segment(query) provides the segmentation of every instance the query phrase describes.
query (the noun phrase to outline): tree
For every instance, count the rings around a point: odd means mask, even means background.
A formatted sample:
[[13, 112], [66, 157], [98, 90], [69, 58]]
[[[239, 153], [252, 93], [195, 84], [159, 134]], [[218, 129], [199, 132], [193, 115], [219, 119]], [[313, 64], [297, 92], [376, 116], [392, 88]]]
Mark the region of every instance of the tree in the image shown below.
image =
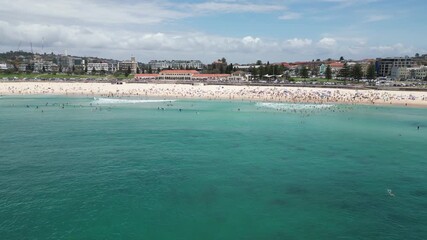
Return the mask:
[[26, 73], [31, 73], [32, 72], [31, 69], [31, 65], [29, 64], [27, 64], [25, 68]]
[[148, 69], [148, 73], [151, 74], [153, 73], [151, 65], [150, 65]]
[[94, 75], [96, 74], [96, 70], [95, 67], [93, 67], [91, 72], [93, 76]]
[[221, 60], [221, 61], [225, 66], [227, 63], [226, 58], [224, 56]]
[[227, 66], [225, 72], [227, 74], [231, 74], [231, 73], [233, 70], [233, 64], [231, 63], [228, 65]]
[[316, 78], [319, 74], [319, 69], [315, 66], [314, 65], [311, 69], [311, 74], [312, 76], [316, 76]]
[[367, 70], [367, 79], [372, 80], [376, 78], [376, 69], [374, 63], [371, 62], [368, 67]]
[[254, 79], [255, 81], [255, 79], [258, 75], [258, 69], [254, 67], [250, 67], [250, 71], [252, 76]]
[[344, 63], [344, 64], [343, 68], [339, 71], [339, 76], [343, 78], [344, 80], [348, 80], [346, 79], [348, 78], [350, 74], [350, 70], [347, 64], [348, 63]]
[[281, 66], [279, 65], [274, 65], [273, 68], [273, 74], [275, 75], [279, 75], [284, 71], [281, 71]]
[[262, 61], [261, 60], [257, 60], [256, 63], [256, 65], [262, 65]]
[[45, 66], [42, 67], [42, 72], [45, 73], [46, 71]]
[[126, 78], [127, 77], [131, 74], [131, 69], [129, 65], [128, 68], [125, 73]]
[[340, 61], [344, 61], [344, 57], [342, 55], [339, 60]]
[[352, 67], [351, 72], [351, 74], [354, 80], [355, 78], [358, 82], [363, 77], [363, 73], [362, 68], [360, 64], [356, 64]]
[[325, 71], [325, 75], [326, 79], [330, 79], [328, 80], [332, 79], [332, 70], [330, 66], [331, 65], [328, 65]]
[[219, 70], [220, 74], [223, 74], [224, 72], [224, 66], [225, 65], [221, 64]]
[[75, 73], [75, 66], [73, 64], [72, 68], [72, 72]]
[[303, 67], [300, 72], [300, 76], [303, 78], [308, 78], [308, 71], [307, 67], [303, 66]]
[[420, 55], [421, 54], [417, 53], [415, 55], [416, 58], [420, 57]]
[[262, 80], [265, 73], [265, 71], [264, 67], [260, 66], [258, 69], [258, 71], [259, 79]]
[[118, 77], [123, 73], [119, 70], [115, 72], [114, 71], [113, 76]]

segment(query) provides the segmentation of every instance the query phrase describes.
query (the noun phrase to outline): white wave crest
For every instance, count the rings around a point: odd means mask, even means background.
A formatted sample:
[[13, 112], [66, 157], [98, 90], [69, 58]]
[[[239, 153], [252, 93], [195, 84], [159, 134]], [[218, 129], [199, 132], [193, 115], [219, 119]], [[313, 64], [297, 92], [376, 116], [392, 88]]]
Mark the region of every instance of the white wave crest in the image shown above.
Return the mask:
[[326, 109], [334, 107], [334, 105], [328, 104], [302, 104], [282, 103], [275, 103], [263, 102], [261, 103], [257, 103], [256, 106], [259, 107], [269, 108], [279, 110], [307, 110], [322, 109]]
[[94, 98], [94, 99], [93, 103], [98, 104], [129, 104], [148, 103], [154, 103], [169, 102], [173, 102], [176, 100], [149, 100], [131, 99], [124, 99], [106, 98]]

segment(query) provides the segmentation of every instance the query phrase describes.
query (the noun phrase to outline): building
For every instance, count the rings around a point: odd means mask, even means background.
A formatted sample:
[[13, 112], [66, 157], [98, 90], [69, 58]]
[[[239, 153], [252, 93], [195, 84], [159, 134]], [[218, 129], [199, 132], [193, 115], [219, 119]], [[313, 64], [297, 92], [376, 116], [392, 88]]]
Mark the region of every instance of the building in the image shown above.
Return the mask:
[[252, 69], [261, 67], [259, 66], [261, 65], [242, 65], [236, 64], [232, 66], [235, 68], [235, 69], [244, 71], [248, 72]]
[[408, 68], [413, 67], [414, 63], [413, 59], [409, 57], [399, 57], [395, 58], [380, 58], [376, 59], [376, 65], [377, 75], [383, 77], [387, 77], [391, 76], [392, 68], [394, 67], [401, 68], [399, 67], [404, 67]]
[[330, 63], [329, 65], [331, 68], [333, 74], [337, 73], [344, 67], [344, 63], [338, 62], [332, 62], [334, 63]]
[[241, 71], [238, 71], [234, 72], [228, 77], [228, 81], [235, 82], [243, 82], [248, 81], [248, 77], [245, 72]]
[[170, 80], [193, 81], [229, 81], [231, 76], [234, 78], [231, 80], [241, 81], [245, 80], [243, 74], [237, 73], [233, 76], [229, 74], [202, 74], [195, 70], [164, 70], [157, 74], [135, 74], [135, 79], [140, 80]]
[[125, 72], [129, 70], [129, 68], [131, 72], [129, 73], [134, 74], [138, 73], [137, 72], [138, 65], [135, 57], [131, 57], [131, 60], [127, 60], [120, 62], [119, 61], [118, 69], [123, 72]]
[[163, 60], [160, 61], [156, 60], [151, 60], [148, 64], [151, 69], [162, 69], [160, 70], [172, 68], [172, 65], [171, 61]]
[[107, 63], [88, 63], [87, 66], [87, 71], [89, 72], [94, 70], [98, 72], [103, 71], [108, 72], [109, 70], [109, 64]]
[[159, 79], [164, 80], [192, 80], [193, 75], [198, 74], [199, 74], [199, 72], [195, 70], [164, 70], [159, 73]]
[[35, 72], [43, 73], [44, 72], [59, 72], [60, 69], [59, 66], [51, 61], [36, 60], [32, 65], [32, 70]]
[[112, 73], [116, 72], [118, 69], [118, 64], [110, 63], [109, 66], [108, 71]]
[[230, 74], [195, 74], [192, 76], [192, 80], [197, 81], [227, 81], [230, 76]]
[[29, 70], [29, 65], [24, 63], [23, 64], [19, 64], [18, 69], [18, 71], [23, 72], [25, 72]]
[[422, 67], [418, 67], [408, 68], [407, 70], [409, 73], [409, 80], [425, 80], [427, 76], [427, 66], [420, 66]]
[[391, 78], [394, 80], [425, 80], [427, 76], [427, 66], [421, 66], [419, 67], [413, 67], [409, 68], [405, 67], [393, 67], [391, 73]]
[[160, 74], [135, 74], [134, 76], [136, 80], [154, 80], [158, 79], [159, 75]]
[[409, 73], [408, 68], [404, 67], [393, 67], [391, 71], [390, 77], [394, 80], [405, 80], [409, 78]]
[[0, 70], [7, 70], [8, 69], [8, 65], [5, 63], [1, 63], [0, 66]]
[[75, 66], [77, 66], [85, 65], [85, 60], [84, 60], [81, 58], [74, 58], [74, 57], [69, 60], [72, 61], [68, 64], [72, 67]]
[[227, 67], [227, 61], [226, 63], [225, 59], [217, 59], [219, 60], [215, 61], [209, 66], [208, 67], [211, 71], [215, 71], [219, 73], [223, 73]]
[[319, 67], [319, 75], [324, 76], [326, 72], [327, 66], [327, 64], [321, 64]]
[[168, 69], [202, 69], [203, 67], [203, 63], [199, 60], [159, 60], [152, 60], [147, 64], [153, 69], [161, 69], [159, 70]]

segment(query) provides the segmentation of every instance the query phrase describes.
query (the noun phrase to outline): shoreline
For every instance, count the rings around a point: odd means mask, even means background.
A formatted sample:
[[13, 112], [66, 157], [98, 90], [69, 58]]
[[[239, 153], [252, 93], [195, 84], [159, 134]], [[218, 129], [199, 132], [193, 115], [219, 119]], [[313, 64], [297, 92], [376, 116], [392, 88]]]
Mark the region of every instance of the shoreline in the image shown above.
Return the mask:
[[0, 82], [0, 95], [63, 95], [103, 97], [110, 97], [114, 98], [123, 97], [149, 97], [185, 99], [227, 100], [240, 101], [282, 102], [291, 103], [341, 104], [379, 105], [380, 106], [406, 106], [423, 108], [427, 108], [427, 91], [417, 91], [367, 90], [360, 89], [330, 88], [294, 87], [260, 86], [208, 85], [168, 84], [139, 83], [125, 84], [121, 85], [106, 83], [32, 82]]

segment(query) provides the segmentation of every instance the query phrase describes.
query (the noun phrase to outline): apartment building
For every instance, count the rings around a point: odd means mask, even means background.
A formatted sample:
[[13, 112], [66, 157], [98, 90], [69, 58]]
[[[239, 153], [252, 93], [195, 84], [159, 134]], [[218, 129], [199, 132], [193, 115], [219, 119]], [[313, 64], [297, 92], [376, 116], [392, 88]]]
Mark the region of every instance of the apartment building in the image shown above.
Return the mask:
[[413, 59], [409, 57], [399, 57], [395, 58], [380, 58], [376, 59], [376, 65], [377, 75], [383, 77], [387, 77], [391, 76], [392, 71], [393, 67], [397, 68], [401, 68], [403, 67], [408, 68], [413, 67], [414, 63]]

